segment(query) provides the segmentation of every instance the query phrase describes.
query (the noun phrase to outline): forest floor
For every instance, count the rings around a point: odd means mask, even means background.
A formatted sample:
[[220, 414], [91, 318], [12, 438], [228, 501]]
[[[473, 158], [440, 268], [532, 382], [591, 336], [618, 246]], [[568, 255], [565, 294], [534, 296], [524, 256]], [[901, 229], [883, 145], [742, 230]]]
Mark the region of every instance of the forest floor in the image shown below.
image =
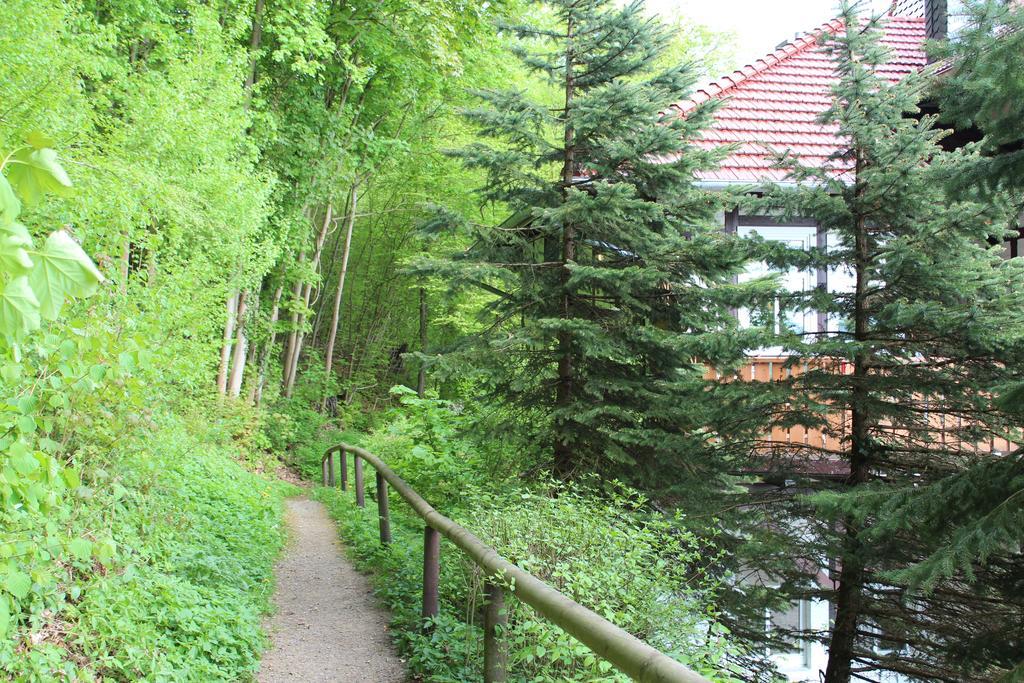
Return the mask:
[[257, 679], [259, 683], [308, 682], [316, 681], [401, 683], [406, 680], [405, 666], [395, 653], [388, 631], [388, 614], [378, 604], [367, 578], [358, 572], [344, 556], [336, 528], [322, 504], [304, 497], [287, 500], [288, 545], [276, 569], [275, 613], [267, 625], [273, 644], [264, 655]]

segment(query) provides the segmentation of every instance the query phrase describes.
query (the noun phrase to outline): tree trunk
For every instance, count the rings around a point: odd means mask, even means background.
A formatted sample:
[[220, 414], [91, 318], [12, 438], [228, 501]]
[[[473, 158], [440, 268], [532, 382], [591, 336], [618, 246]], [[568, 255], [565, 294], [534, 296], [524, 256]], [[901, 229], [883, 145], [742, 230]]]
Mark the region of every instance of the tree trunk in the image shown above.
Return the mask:
[[[427, 307], [426, 290], [422, 285], [419, 289], [419, 331], [420, 351], [425, 354], [427, 349], [427, 316], [428, 312]], [[426, 374], [424, 362], [422, 360], [419, 366], [417, 380], [417, 394], [420, 399], [425, 397]]]
[[220, 364], [217, 379], [217, 385], [218, 393], [222, 395], [226, 394], [228, 373], [231, 356], [233, 335], [236, 318], [239, 295], [235, 293], [228, 298], [226, 305], [226, 320], [222, 344]]
[[[296, 344], [299, 315], [296, 305], [296, 310], [293, 310], [291, 315], [289, 335], [287, 341], [282, 360], [282, 387], [287, 385], [292, 364], [291, 359]], [[295, 284], [292, 293], [292, 299], [296, 303], [301, 299], [303, 284], [300, 278]], [[301, 265], [305, 260], [305, 250], [299, 253], [298, 261]]]
[[[349, 204], [346, 226], [346, 231], [340, 271], [333, 306], [333, 310], [328, 340], [325, 351], [325, 376], [328, 383], [333, 371], [334, 350], [337, 334], [341, 305], [349, 258], [353, 231], [357, 209], [357, 185], [353, 184], [350, 190]], [[327, 399], [325, 386], [325, 393], [321, 403], [321, 411], [325, 410]]]
[[237, 310], [236, 336], [230, 374], [228, 382], [228, 394], [234, 398], [239, 396], [244, 374], [248, 347], [245, 329], [245, 318], [248, 308], [247, 300], [248, 292], [243, 290], [238, 297]]
[[252, 388], [249, 399], [250, 403], [258, 407], [262, 400], [262, 395], [266, 380], [266, 371], [277, 337], [276, 324], [279, 317], [279, 306], [281, 297], [283, 293], [283, 284], [280, 284], [275, 291], [270, 319], [270, 335], [259, 359], [258, 377]]
[[[292, 395], [297, 374], [297, 369], [305, 334], [302, 328], [305, 323], [305, 313], [299, 313], [295, 341], [290, 360], [290, 366], [284, 388], [284, 395], [289, 399]], [[323, 247], [333, 215], [333, 206], [329, 201], [325, 211], [324, 219], [317, 237], [312, 265], [313, 272], [317, 272]], [[314, 283], [310, 282], [303, 289], [303, 312], [308, 308]]]
[[[866, 413], [868, 367], [870, 352], [864, 349], [869, 335], [868, 322], [867, 293], [870, 277], [869, 269], [870, 259], [869, 246], [864, 215], [857, 214], [855, 228], [855, 261], [856, 279], [854, 305], [855, 340], [861, 345], [854, 360], [850, 405], [851, 421], [850, 473], [846, 485], [853, 488], [867, 481], [870, 474], [869, 417]], [[853, 519], [848, 516], [843, 523], [843, 542], [836, 600], [836, 613], [829, 646], [829, 657], [824, 683], [848, 683], [851, 679], [858, 623], [863, 609], [865, 570], [864, 547]], [[855, 169], [855, 178], [859, 178], [863, 162], [858, 154]], [[855, 194], [858, 204], [864, 190], [857, 186]]]
[[130, 260], [131, 244], [130, 239], [126, 236], [122, 251], [120, 262], [120, 271], [122, 280], [120, 284], [121, 294], [127, 294], [130, 265]]
[[249, 67], [244, 85], [245, 99], [245, 106], [247, 110], [250, 106], [252, 94], [252, 90], [256, 80], [257, 63], [258, 51], [261, 43], [262, 33], [262, 23], [265, 0], [256, 0], [250, 38], [249, 52], [250, 54]]
[[[561, 330], [558, 334], [558, 374], [556, 396], [556, 409], [564, 412], [556, 428], [554, 456], [554, 468], [556, 476], [563, 479], [568, 478], [574, 466], [574, 454], [564, 422], [564, 413], [572, 401], [573, 385], [573, 345], [570, 333]], [[567, 46], [566, 53], [564, 154], [562, 174], [563, 196], [567, 195], [572, 184], [575, 168], [574, 129], [571, 119], [571, 109], [575, 89], [573, 68], [574, 62], [573, 40], [574, 36], [574, 23], [571, 14], [567, 22]], [[568, 284], [570, 274], [567, 264], [575, 258], [575, 237], [573, 224], [567, 223], [562, 226], [561, 283], [562, 289], [560, 317], [564, 320], [572, 318], [572, 300]]]
[[[321, 301], [317, 309], [313, 327], [311, 343], [315, 347], [320, 339], [319, 335], [324, 317], [325, 301]], [[330, 258], [327, 261], [328, 267], [323, 271], [323, 275], [330, 276], [333, 270], [333, 266], [337, 261], [337, 257], [338, 251], [344, 241], [344, 236], [334, 240]], [[346, 201], [346, 206], [343, 214], [348, 217], [352, 199], [350, 196]]]

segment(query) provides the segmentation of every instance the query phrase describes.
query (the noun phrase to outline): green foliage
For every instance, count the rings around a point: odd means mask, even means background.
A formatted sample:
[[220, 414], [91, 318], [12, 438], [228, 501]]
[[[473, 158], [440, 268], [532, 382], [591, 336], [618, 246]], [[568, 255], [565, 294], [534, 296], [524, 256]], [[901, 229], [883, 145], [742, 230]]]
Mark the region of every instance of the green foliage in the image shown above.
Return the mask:
[[[458, 514], [445, 510], [505, 555], [587, 606], [715, 680], [731, 680], [727, 658], [735, 652], [726, 639], [726, 632], [715, 623], [709, 600], [715, 582], [685, 572], [699, 561], [693, 541], [671, 523], [639, 513], [636, 494], [625, 489], [608, 496], [583, 488], [554, 487], [545, 492], [521, 491], [499, 497], [477, 493], [462, 495]], [[412, 673], [430, 681], [480, 680], [482, 645], [481, 621], [483, 576], [470, 562], [457, 559], [455, 548], [442, 548], [441, 613], [424, 634], [418, 610], [422, 537], [420, 522], [402, 509], [399, 500], [392, 502], [394, 544], [381, 550], [376, 534], [375, 515], [355, 507], [351, 496], [321, 488], [316, 495], [324, 501], [342, 526], [342, 534], [358, 559], [376, 572], [378, 593], [392, 609], [398, 642]], [[508, 603], [510, 666], [516, 680], [545, 681], [619, 680], [608, 665], [575, 640], [514, 599]]]
[[[1019, 383], [1024, 362], [1024, 316], [1017, 301], [1024, 270], [1019, 259], [1003, 260], [987, 239], [1015, 219], [1017, 210], [1005, 193], [952, 195], [945, 181], [981, 162], [978, 147], [945, 153], [934, 117], [915, 115], [929, 75], [912, 75], [894, 86], [879, 71], [888, 54], [880, 42], [878, 21], [860, 19], [850, 3], [843, 3], [843, 22], [861, 29], [833, 36], [828, 48], [836, 60], [839, 79], [821, 124], [834, 127], [849, 144], [822, 167], [809, 167], [790, 157], [779, 160], [796, 186], [775, 188], [754, 205], [760, 212], [814, 219], [836, 244], [808, 251], [783, 248], [768, 259], [781, 268], [817, 267], [852, 273], [856, 284], [847, 292], [813, 291], [789, 296], [787, 306], [824, 313], [830, 321], [828, 335], [781, 334], [780, 343], [807, 371], [781, 384], [789, 394], [775, 412], [776, 424], [818, 427], [841, 442], [839, 449], [809, 444], [795, 454], [779, 446], [774, 454], [778, 478], [799, 480], [802, 492], [815, 494], [795, 501], [783, 492], [772, 492], [768, 507], [750, 515], [789, 536], [789, 552], [774, 545], [751, 563], [767, 575], [787, 577], [786, 589], [810, 597], [825, 597], [836, 604], [835, 627], [826, 642], [830, 653], [828, 680], [844, 680], [854, 670], [906, 673], [925, 679], [987, 680], [1009, 672], [1020, 660], [1019, 637], [1002, 635], [1009, 624], [1024, 620], [1024, 601], [1009, 586], [1020, 579], [1019, 506], [1006, 488], [1015, 486], [1020, 458], [993, 456], [994, 444], [1018, 440], [1020, 414], [992, 400], [993, 391]], [[832, 577], [837, 590], [824, 590], [786, 554], [804, 553], [814, 566], [840, 565]], [[806, 459], [814, 458], [842, 477], [830, 481], [807, 472]]]
[[28, 333], [38, 329], [42, 318], [52, 320], [56, 319], [67, 297], [85, 297], [94, 293], [103, 276], [77, 243], [63, 230], [54, 231], [48, 236], [41, 250], [35, 250], [31, 236], [25, 226], [17, 222], [22, 207], [15, 194], [20, 195], [26, 205], [37, 204], [46, 193], [66, 194], [71, 186], [71, 181], [59, 163], [55, 149], [44, 146], [48, 142], [33, 134], [30, 144], [7, 155], [0, 167], [0, 270], [2, 290], [0, 294], [0, 331], [10, 344], [19, 341]]
[[[259, 276], [277, 252], [263, 234], [271, 186], [245, 136], [251, 121], [242, 95], [237, 18], [221, 24], [220, 8], [194, 3], [82, 2], [14, 0], [0, 4], [0, 58], [6, 65], [0, 85], [0, 271], [0, 396], [0, 678], [19, 680], [237, 680], [251, 675], [264, 642], [259, 623], [266, 607], [274, 556], [280, 545], [280, 499], [287, 491], [242, 468], [273, 469], [277, 464], [258, 455], [266, 445], [253, 414], [209, 405], [199, 419], [192, 413], [209, 379], [222, 318], [223, 294], [236, 280]], [[107, 278], [117, 287], [98, 287]]]
[[1024, 12], [1018, 3], [1001, 0], [969, 0], [963, 4], [963, 29], [956, 39], [932, 45], [933, 58], [947, 60], [955, 67], [937, 85], [942, 120], [952, 123], [959, 130], [975, 128], [983, 137], [975, 146], [981, 154], [972, 158], [950, 178], [955, 188], [968, 194], [1011, 190], [1021, 201], [1024, 153], [1021, 149], [1022, 138], [1019, 124], [1024, 115], [1024, 30]]
[[134, 457], [145, 464], [124, 474], [124, 486], [129, 492], [115, 503], [122, 512], [112, 531], [124, 554], [117, 571], [85, 583], [82, 599], [68, 614], [75, 621], [72, 642], [93, 664], [96, 674], [134, 679], [235, 680], [251, 674], [265, 642], [260, 622], [272, 588], [272, 566], [284, 538], [280, 523], [281, 497], [291, 489], [248, 473], [231, 460], [234, 452], [228, 443], [196, 440], [203, 427], [194, 422], [184, 425], [171, 423], [155, 437], [161, 446], [147, 458]]
[[[486, 469], [487, 459], [474, 452], [474, 414], [445, 401], [419, 398], [398, 388], [404, 406], [392, 412], [383, 426], [360, 440], [439, 509], [497, 549], [499, 553], [586, 606], [716, 680], [729, 680], [730, 660], [736, 653], [711, 606], [718, 583], [704, 572], [716, 559], [699, 551], [682, 518], [669, 519], [650, 511], [642, 495], [614, 481], [602, 486], [542, 483], [531, 487], [515, 479], [497, 480]], [[411, 672], [429, 681], [480, 680], [484, 575], [446, 543], [442, 549], [441, 613], [425, 634], [419, 614], [421, 582], [422, 524], [395, 495], [391, 503], [394, 543], [384, 550], [378, 542], [375, 511], [355, 507], [351, 492], [318, 488], [316, 496], [325, 502], [341, 526], [341, 533], [359, 561], [374, 570], [378, 593], [393, 611], [397, 642], [408, 659]], [[545, 681], [618, 680], [607, 665], [582, 645], [514, 599], [509, 602], [510, 668], [516, 680]]]
[[[104, 458], [104, 466], [83, 466], [76, 506], [68, 502], [50, 511], [49, 520], [35, 522], [50, 540], [30, 565], [23, 556], [17, 565], [31, 571], [8, 573], [5, 584], [15, 601], [9, 631], [0, 642], [0, 670], [26, 681], [49, 681], [61, 675], [86, 681], [98, 676], [118, 680], [236, 680], [252, 673], [265, 642], [260, 623], [272, 586], [272, 565], [284, 538], [280, 524], [281, 498], [291, 489], [250, 474], [233, 461], [236, 446], [206, 433], [200, 418], [159, 417], [157, 425], [119, 445]], [[64, 523], [84, 534], [68, 542], [63, 551], [54, 544]], [[21, 540], [15, 547], [22, 552], [32, 544]]]
[[686, 66], [657, 64], [672, 44], [672, 32], [643, 13], [642, 3], [574, 2], [547, 2], [536, 25], [511, 27], [521, 42], [514, 48], [525, 69], [544, 79], [550, 91], [538, 95], [518, 87], [479, 91], [482, 105], [465, 113], [483, 137], [456, 153], [468, 167], [486, 174], [487, 182], [478, 194], [482, 204], [507, 209], [504, 222], [479, 225], [451, 211], [441, 212], [429, 227], [460, 235], [471, 245], [446, 259], [421, 259], [417, 271], [446, 279], [452, 292], [485, 291], [478, 330], [437, 362], [439, 373], [471, 378], [493, 397], [514, 407], [524, 440], [545, 451], [559, 478], [595, 469], [649, 487], [692, 491], [691, 482], [715, 489], [729, 484], [720, 459], [704, 458], [718, 403], [707, 389], [703, 362], [724, 368], [741, 359], [744, 347], [756, 347], [761, 330], [738, 330], [729, 308], [770, 288], [770, 283], [734, 284], [733, 279], [749, 255], [746, 246], [724, 234], [714, 216], [729, 198], [698, 189], [694, 175], [715, 165], [718, 154], [691, 144], [709, 120], [709, 108], [678, 116], [670, 105], [685, 99], [695, 76]]

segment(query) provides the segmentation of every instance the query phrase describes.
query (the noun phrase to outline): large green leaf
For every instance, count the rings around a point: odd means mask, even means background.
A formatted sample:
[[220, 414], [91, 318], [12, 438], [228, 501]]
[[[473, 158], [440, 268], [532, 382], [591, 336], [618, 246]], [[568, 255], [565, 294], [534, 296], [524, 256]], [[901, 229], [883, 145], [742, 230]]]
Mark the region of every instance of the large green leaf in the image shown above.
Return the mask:
[[21, 208], [21, 204], [14, 192], [14, 191], [6, 177], [0, 174], [0, 228], [13, 223], [20, 213]]
[[30, 284], [27, 275], [10, 279], [0, 293], [0, 333], [16, 339], [27, 333], [39, 328], [40, 324], [39, 302]]
[[30, 576], [26, 573], [18, 570], [10, 570], [4, 580], [3, 585], [4, 589], [20, 600], [25, 598], [29, 593], [32, 583]]
[[10, 623], [10, 609], [9, 602], [6, 596], [0, 595], [0, 638], [4, 638], [8, 631]]
[[88, 256], [67, 232], [61, 230], [53, 233], [48, 237], [42, 250], [30, 252], [36, 264], [29, 276], [32, 288], [38, 298], [41, 316], [51, 320], [57, 317], [66, 297], [85, 297], [95, 292], [98, 285], [104, 278]]
[[0, 224], [0, 271], [15, 276], [27, 275], [33, 266], [33, 262], [27, 251], [33, 246], [31, 235], [24, 226], [16, 222], [11, 222], [5, 226]]
[[35, 149], [27, 147], [15, 153], [8, 163], [8, 181], [17, 191], [26, 204], [35, 204], [47, 191], [63, 196], [70, 192], [72, 182], [57, 160], [57, 152], [50, 148]]

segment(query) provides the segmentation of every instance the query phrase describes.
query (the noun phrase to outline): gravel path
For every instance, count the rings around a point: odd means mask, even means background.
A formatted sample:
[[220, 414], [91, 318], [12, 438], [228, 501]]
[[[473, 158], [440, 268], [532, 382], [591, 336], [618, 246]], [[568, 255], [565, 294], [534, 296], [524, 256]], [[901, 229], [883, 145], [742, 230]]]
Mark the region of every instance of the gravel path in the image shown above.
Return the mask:
[[290, 531], [290, 543], [276, 569], [277, 588], [274, 600], [277, 611], [268, 626], [273, 645], [264, 655], [257, 678], [259, 683], [302, 682], [403, 683], [406, 679], [404, 666], [394, 652], [387, 629], [388, 616], [378, 605], [366, 577], [356, 571], [343, 555], [335, 526], [321, 503], [303, 497], [287, 500], [287, 520]]

